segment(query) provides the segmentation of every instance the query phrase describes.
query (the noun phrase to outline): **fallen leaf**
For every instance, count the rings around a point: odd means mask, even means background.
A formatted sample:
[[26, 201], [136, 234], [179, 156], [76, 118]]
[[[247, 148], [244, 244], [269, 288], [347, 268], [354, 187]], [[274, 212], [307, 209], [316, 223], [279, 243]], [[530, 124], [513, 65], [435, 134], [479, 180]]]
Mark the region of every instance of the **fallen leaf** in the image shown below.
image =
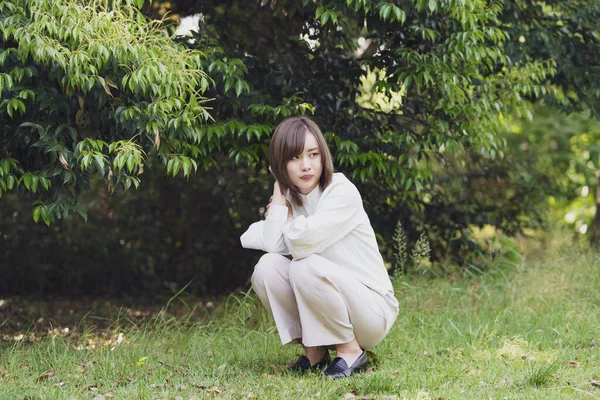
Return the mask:
[[600, 381], [591, 381], [590, 383], [593, 387], [598, 388], [600, 388]]
[[184, 391], [188, 388], [184, 385], [180, 385], [178, 389], [182, 391]]
[[175, 397], [175, 400], [183, 400], [183, 397], [182, 396], [179, 396]]
[[91, 400], [106, 400], [106, 397], [102, 395], [98, 395], [92, 398], [94, 399]]
[[56, 383], [55, 386], [62, 387], [65, 383], [61, 381], [61, 382]]
[[80, 367], [82, 371], [86, 371], [88, 372], [92, 371], [93, 367], [93, 361], [89, 361], [89, 362], [84, 364], [80, 364], [79, 367]]
[[503, 378], [502, 380], [500, 380], [497, 386], [499, 388], [501, 388], [505, 386], [506, 382], [505, 378], [504, 380]]
[[110, 391], [106, 393], [105, 396], [105, 397], [110, 398], [116, 397], [114, 392]]
[[216, 386], [210, 385], [212, 386], [196, 385], [195, 385], [197, 389], [209, 392], [221, 393], [223, 391], [220, 389]]
[[288, 367], [285, 365], [280, 365], [270, 364], [270, 366], [273, 370], [278, 371], [282, 371], [287, 369]]
[[538, 333], [542, 333], [545, 331], [543, 329], [539, 329], [535, 331]]
[[83, 391], [91, 390], [92, 391], [96, 391], [97, 389], [97, 385], [86, 385], [83, 387]]
[[37, 378], [37, 381], [41, 381], [49, 379], [50, 377], [54, 377], [55, 375], [55, 371], [54, 369], [50, 369], [41, 375]]
[[354, 399], [357, 397], [352, 393], [346, 393], [343, 398], [345, 400]]
[[570, 360], [569, 365], [575, 367], [579, 367], [580, 365], [580, 363], [576, 361], [571, 361]]
[[208, 392], [222, 393], [222, 390], [220, 389], [216, 386], [210, 386], [206, 389], [207, 391]]
[[364, 372], [367, 373], [372, 373], [374, 369], [374, 367], [370, 367]]

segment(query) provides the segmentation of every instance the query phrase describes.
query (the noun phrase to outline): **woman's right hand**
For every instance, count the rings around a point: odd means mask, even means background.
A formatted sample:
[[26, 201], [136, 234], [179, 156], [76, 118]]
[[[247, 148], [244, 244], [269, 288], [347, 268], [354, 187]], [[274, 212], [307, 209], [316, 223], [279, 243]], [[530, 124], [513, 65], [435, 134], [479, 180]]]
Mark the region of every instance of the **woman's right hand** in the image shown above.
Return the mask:
[[285, 194], [282, 194], [281, 191], [278, 181], [277, 180], [274, 182], [273, 193], [270, 199], [270, 203], [276, 204], [285, 205], [287, 201]]
[[[273, 194], [270, 198], [269, 203], [266, 208], [265, 215], [265, 219], [268, 215], [269, 209], [271, 204], [286, 205], [288, 209], [288, 216], [287, 220], [289, 222], [294, 219], [291, 203], [287, 199], [285, 195], [281, 193], [280, 185], [276, 178], [275, 179], [273, 190]], [[272, 175], [272, 170], [269, 165], [269, 170]]]

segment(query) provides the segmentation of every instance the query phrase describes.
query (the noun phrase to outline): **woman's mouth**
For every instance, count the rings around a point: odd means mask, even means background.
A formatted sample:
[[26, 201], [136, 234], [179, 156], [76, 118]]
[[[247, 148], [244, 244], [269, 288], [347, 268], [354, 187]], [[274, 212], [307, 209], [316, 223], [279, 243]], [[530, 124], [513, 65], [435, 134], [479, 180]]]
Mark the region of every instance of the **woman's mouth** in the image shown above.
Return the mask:
[[313, 175], [308, 174], [306, 175], [301, 176], [301, 179], [306, 181], [310, 181], [312, 179]]

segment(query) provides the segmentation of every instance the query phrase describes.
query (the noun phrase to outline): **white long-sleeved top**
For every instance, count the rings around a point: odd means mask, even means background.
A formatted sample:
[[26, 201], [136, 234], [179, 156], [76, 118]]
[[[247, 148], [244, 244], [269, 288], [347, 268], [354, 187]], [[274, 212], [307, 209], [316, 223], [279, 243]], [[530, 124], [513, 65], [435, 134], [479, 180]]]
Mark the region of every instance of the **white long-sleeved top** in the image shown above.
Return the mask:
[[296, 260], [301, 259], [313, 254], [321, 256], [345, 268], [363, 284], [383, 295], [393, 290], [391, 282], [378, 248], [374, 232], [364, 209], [361, 196], [354, 184], [341, 173], [335, 173], [330, 185], [322, 192], [319, 186], [306, 195], [301, 195], [304, 204], [299, 207], [292, 203], [292, 209], [295, 219], [288, 223], [287, 218], [288, 211], [287, 206], [272, 204], [266, 219], [252, 224], [241, 237], [241, 243], [244, 248], [254, 249], [291, 256]]

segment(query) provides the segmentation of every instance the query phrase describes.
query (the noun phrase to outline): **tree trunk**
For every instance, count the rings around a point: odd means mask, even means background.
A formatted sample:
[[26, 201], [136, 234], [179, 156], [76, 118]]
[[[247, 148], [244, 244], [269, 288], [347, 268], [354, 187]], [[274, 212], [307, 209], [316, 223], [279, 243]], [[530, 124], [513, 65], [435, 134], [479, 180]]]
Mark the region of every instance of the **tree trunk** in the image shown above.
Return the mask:
[[596, 210], [594, 223], [593, 230], [593, 234], [591, 239], [591, 243], [592, 247], [596, 248], [600, 248], [600, 168], [597, 172], [597, 179], [596, 194], [595, 198], [596, 202]]

